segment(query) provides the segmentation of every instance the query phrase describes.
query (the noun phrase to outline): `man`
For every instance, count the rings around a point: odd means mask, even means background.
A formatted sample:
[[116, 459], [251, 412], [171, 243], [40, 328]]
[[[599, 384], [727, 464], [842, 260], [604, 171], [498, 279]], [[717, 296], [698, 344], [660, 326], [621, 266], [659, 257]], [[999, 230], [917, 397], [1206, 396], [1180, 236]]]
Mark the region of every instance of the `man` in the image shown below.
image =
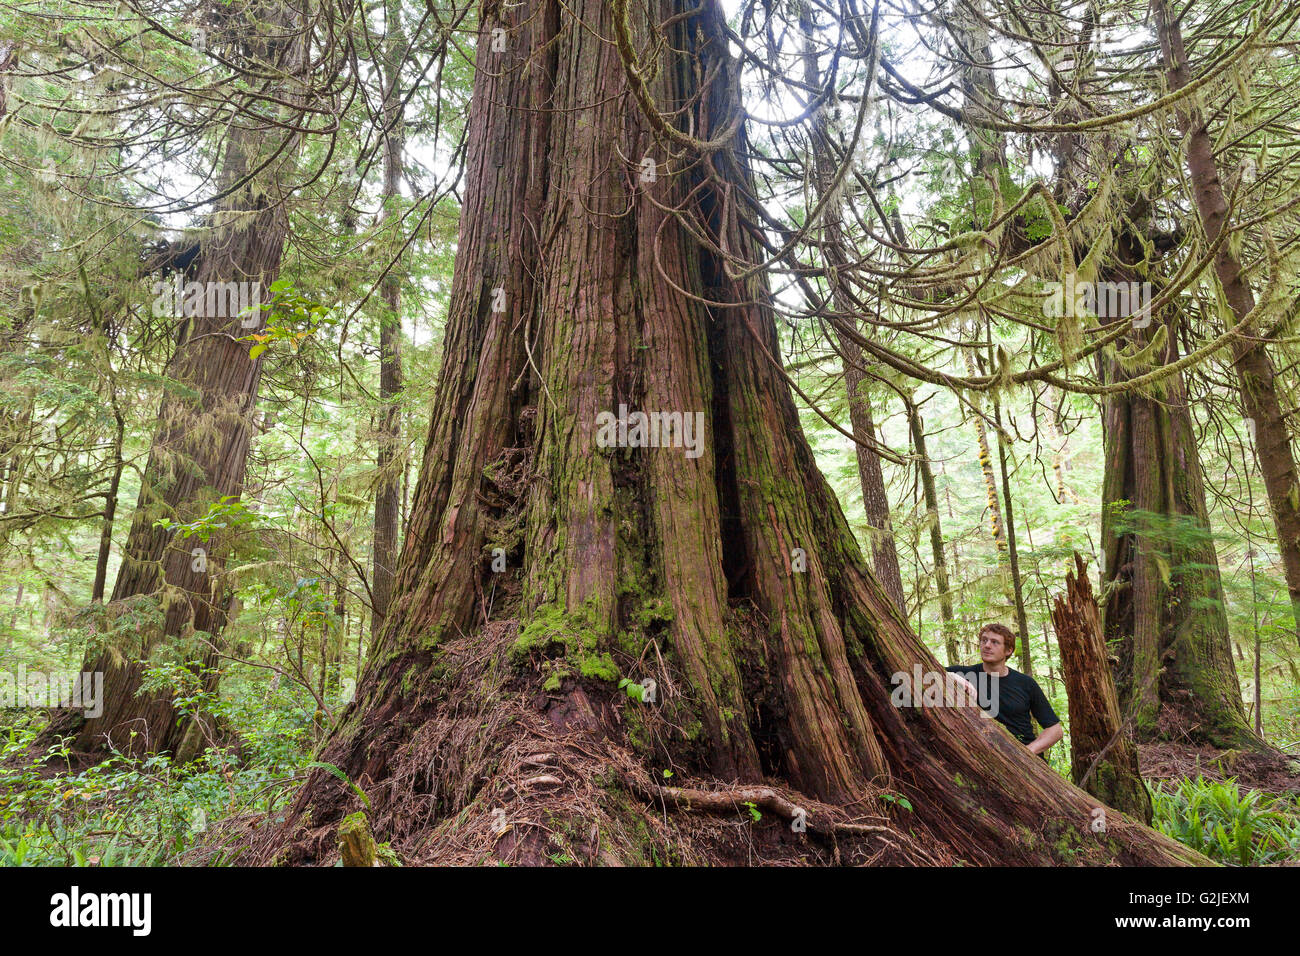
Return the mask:
[[[978, 700], [982, 708], [986, 709], [1032, 752], [1046, 760], [1045, 751], [1063, 738], [1063, 730], [1060, 721], [1040, 687], [1032, 678], [1008, 667], [1005, 663], [1015, 651], [1016, 635], [1007, 626], [997, 623], [984, 625], [979, 634], [981, 664], [948, 666], [948, 670], [969, 686], [979, 685]], [[1043, 730], [1035, 736], [1030, 718], [1031, 714]]]

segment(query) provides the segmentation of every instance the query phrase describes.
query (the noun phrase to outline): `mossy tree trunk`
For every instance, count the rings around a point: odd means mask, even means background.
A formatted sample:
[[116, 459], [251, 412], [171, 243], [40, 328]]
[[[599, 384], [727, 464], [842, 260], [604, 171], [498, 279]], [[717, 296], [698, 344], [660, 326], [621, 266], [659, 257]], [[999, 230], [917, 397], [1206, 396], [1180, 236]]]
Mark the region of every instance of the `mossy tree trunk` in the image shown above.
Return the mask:
[[[940, 668], [870, 572], [830, 488], [817, 469], [782, 372], [767, 277], [739, 273], [762, 256], [741, 215], [752, 189], [735, 65], [728, 53], [721, 7], [664, 0], [630, 9], [622, 2], [527, 0], [482, 7], [465, 192], [443, 363], [422, 467], [397, 576], [394, 610], [368, 661], [358, 694], [320, 756], [367, 790], [380, 839], [403, 789], [416, 787], [444, 818], [469, 810], [491, 781], [466, 780], [452, 797], [446, 766], [401, 764], [403, 750], [433, 719], [448, 688], [446, 647], [483, 628], [493, 581], [516, 581], [518, 600], [494, 604], [492, 618], [518, 617], [517, 680], [550, 723], [591, 748], [619, 740], [646, 759], [667, 757], [680, 773], [735, 782], [779, 781], [827, 804], [853, 805], [882, 785], [908, 795], [917, 821], [968, 860], [1029, 863], [1065, 858], [1087, 841], [1089, 858], [1152, 863], [1191, 860], [1193, 855], [1144, 827], [1122, 826], [1097, 839], [1087, 833], [1095, 800], [1063, 781], [994, 723], [960, 708], [892, 706], [891, 674]], [[706, 425], [698, 458], [679, 448], [600, 447], [596, 417], [622, 404], [634, 410], [703, 413]], [[290, 862], [325, 861], [335, 848], [294, 838], [295, 827], [337, 825], [356, 798], [334, 774], [316, 771], [306, 784], [282, 833]], [[661, 735], [638, 735], [628, 707], [615, 722], [619, 676], [657, 680]], [[648, 50], [665, 22], [658, 61], [627, 70], [615, 42], [626, 23], [625, 53]], [[672, 131], [649, 118], [633, 87], [642, 82]], [[496, 748], [512, 746], [525, 729], [510, 723], [497, 732]], [[491, 547], [506, 550], [507, 571], [494, 571]], [[567, 785], [562, 776], [542, 774], [544, 785]]]

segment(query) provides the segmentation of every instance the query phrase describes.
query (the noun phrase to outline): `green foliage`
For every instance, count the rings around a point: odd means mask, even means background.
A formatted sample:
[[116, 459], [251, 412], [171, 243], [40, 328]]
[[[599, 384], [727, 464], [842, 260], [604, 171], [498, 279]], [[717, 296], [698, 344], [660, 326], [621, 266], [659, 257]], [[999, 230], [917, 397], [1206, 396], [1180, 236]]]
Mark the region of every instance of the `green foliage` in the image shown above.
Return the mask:
[[250, 530], [263, 525], [271, 517], [252, 512], [238, 496], [224, 496], [210, 506], [208, 512], [193, 522], [185, 523], [176, 523], [166, 518], [161, 518], [154, 522], [154, 526], [166, 529], [174, 529], [179, 538], [196, 537], [206, 544], [212, 535], [218, 531]]
[[1271, 797], [1256, 790], [1242, 791], [1231, 778], [1223, 783], [1211, 782], [1199, 777], [1195, 780], [1185, 780], [1172, 787], [1158, 787], [1153, 790], [1154, 824], [1159, 830], [1216, 861], [1241, 866], [1266, 864], [1300, 857], [1300, 806], [1294, 798]]
[[296, 289], [291, 279], [283, 278], [275, 281], [269, 286], [270, 298], [260, 308], [268, 314], [263, 331], [242, 337], [244, 341], [254, 342], [249, 354], [250, 359], [255, 360], [275, 342], [288, 342], [295, 353], [307, 337], [315, 334], [327, 320], [330, 311], [321, 303]]
[[[83, 771], [51, 776], [39, 769], [36, 759], [16, 769], [0, 769], [0, 865], [143, 866], [172, 863], [222, 818], [248, 813], [273, 814], [284, 809], [295, 785], [291, 768], [304, 758], [302, 749], [269, 747], [257, 751], [248, 746], [243, 764], [227, 753], [211, 749], [189, 764], [174, 764], [167, 756], [153, 755], [133, 761], [119, 753]], [[35, 736], [35, 726], [20, 730], [12, 728], [0, 744], [0, 762], [22, 754]], [[214, 862], [238, 862], [237, 845], [220, 849]], [[54, 760], [66, 759], [69, 751], [57, 745], [48, 752]]]
[[370, 808], [370, 801], [362, 788], [348, 777], [341, 769], [334, 765], [323, 761], [312, 761], [306, 765], [306, 769], [320, 768], [325, 770], [345, 783], [356, 793], [368, 811]]

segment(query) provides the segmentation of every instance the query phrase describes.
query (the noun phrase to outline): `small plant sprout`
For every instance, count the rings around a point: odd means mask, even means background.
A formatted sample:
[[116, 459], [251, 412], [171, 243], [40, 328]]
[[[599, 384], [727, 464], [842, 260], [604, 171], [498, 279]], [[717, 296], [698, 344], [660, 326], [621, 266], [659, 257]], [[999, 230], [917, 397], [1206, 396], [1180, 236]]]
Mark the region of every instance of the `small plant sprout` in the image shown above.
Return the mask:
[[886, 802], [894, 804], [902, 809], [909, 811], [913, 811], [913, 806], [907, 798], [898, 794], [890, 793], [880, 793], [880, 799]]
[[656, 702], [657, 687], [656, 683], [652, 678], [647, 678], [638, 683], [628, 678], [623, 678], [618, 682], [618, 687], [626, 692], [629, 698], [644, 703], [652, 703]]

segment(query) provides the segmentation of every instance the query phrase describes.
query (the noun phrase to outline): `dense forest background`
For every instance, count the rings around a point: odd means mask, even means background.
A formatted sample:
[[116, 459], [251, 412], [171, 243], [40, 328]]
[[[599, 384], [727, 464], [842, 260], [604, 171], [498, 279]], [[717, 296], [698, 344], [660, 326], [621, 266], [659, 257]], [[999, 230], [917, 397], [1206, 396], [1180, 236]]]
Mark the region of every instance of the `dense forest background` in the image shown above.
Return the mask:
[[[474, 127], [488, 112], [483, 65], [550, 17], [642, 66], [627, 71], [572, 53], [587, 103], [618, 96], [628, 117], [659, 99], [657, 159], [624, 154], [623, 130], [609, 128], [605, 160], [640, 187], [692, 174], [702, 134], [662, 97], [665, 49], [671, 3], [530, 4], [232, 0], [45, 0], [0, 3], [0, 659], [7, 673], [72, 673], [99, 659], [131, 679], [107, 687], [123, 708], [157, 697], [170, 709], [100, 740], [21, 700], [0, 701], [0, 863], [115, 864], [238, 860], [243, 821], [285, 818], [310, 774], [368, 794], [358, 774], [322, 753], [402, 614], [416, 573], [398, 572], [403, 539], [422, 520], [421, 475], [452, 452], [437, 442], [440, 382], [477, 363], [460, 345], [455, 273], [483, 216], [511, 215], [504, 192], [483, 204]], [[1274, 863], [1300, 856], [1300, 670], [1300, 486], [1296, 472], [1300, 198], [1297, 11], [1276, 0], [843, 2], [709, 1], [733, 59], [752, 192], [728, 194], [750, 227], [750, 268], [768, 277], [776, 361], [808, 442], [883, 593], [940, 664], [975, 661], [978, 626], [1003, 621], [1023, 638], [1012, 665], [1038, 679], [1068, 730], [1048, 755], [1052, 773], [1070, 779], [1072, 713], [1052, 611], [1079, 554], [1097, 593], [1127, 736], [1135, 736], [1159, 831], [1222, 863]], [[1200, 684], [1153, 704], [1137, 677], [1144, 633], [1163, 651], [1182, 639], [1225, 650], [1214, 679], [1239, 712], [1230, 733], [1195, 706]], [[473, 602], [488, 630], [507, 607], [527, 636], [537, 564], [532, 532], [492, 524], [472, 551], [486, 573]], [[526, 661], [550, 692], [586, 682], [637, 707], [640, 673], [618, 644], [607, 668], [535, 654]], [[185, 283], [257, 282], [250, 326], [186, 309]], [[505, 385], [530, 380], [546, 417], [549, 335], [520, 317], [526, 363]], [[1148, 309], [1074, 308], [1062, 287], [1128, 282]], [[713, 847], [781, 817], [760, 799], [720, 817]], [[674, 610], [647, 598], [634, 613], [646, 636], [671, 632]], [[382, 858], [420, 859], [373, 814]], [[544, 859], [561, 864], [591, 859], [568, 837], [546, 843]], [[885, 786], [881, 814], [908, 814], [912, 791]], [[511, 163], [514, 145], [497, 129], [494, 163]], [[468, 852], [463, 862], [511, 861], [502, 849]], [[658, 784], [692, 772], [651, 761]], [[946, 860], [921, 839], [910, 862]], [[593, 188], [590, 217], [617, 217]], [[522, 584], [488, 572], [533, 567]], [[527, 483], [526, 468], [490, 487]], [[485, 292], [477, 315], [499, 311]]]

